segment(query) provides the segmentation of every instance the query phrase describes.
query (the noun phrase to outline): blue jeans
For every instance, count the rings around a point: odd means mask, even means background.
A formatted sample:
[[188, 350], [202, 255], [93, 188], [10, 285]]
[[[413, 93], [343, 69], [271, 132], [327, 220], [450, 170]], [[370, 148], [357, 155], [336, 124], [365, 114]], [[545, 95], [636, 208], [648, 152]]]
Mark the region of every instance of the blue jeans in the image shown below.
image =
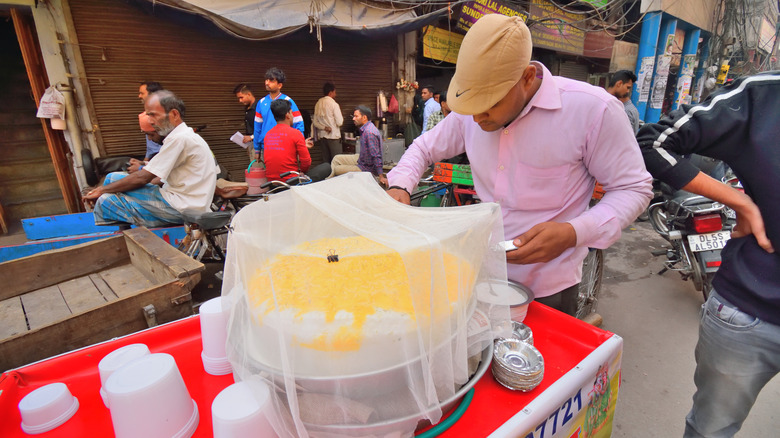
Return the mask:
[[695, 352], [697, 366], [694, 377], [697, 390], [693, 397], [693, 407], [686, 418], [685, 437], [732, 437], [741, 427], [759, 393], [766, 383], [780, 371], [780, 326], [774, 325], [742, 312], [726, 301], [713, 290], [702, 309], [698, 343]]

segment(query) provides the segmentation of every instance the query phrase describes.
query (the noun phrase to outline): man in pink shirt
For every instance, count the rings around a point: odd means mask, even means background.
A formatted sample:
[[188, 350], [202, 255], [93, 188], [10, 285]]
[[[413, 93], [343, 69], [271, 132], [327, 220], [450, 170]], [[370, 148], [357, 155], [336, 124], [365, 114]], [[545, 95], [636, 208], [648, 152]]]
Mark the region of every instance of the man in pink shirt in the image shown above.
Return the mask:
[[[507, 252], [508, 277], [531, 288], [539, 301], [570, 314], [576, 311], [577, 287], [581, 279], [582, 263], [589, 248], [605, 248], [619, 239], [622, 229], [631, 223], [646, 207], [651, 197], [651, 178], [646, 169], [621, 103], [603, 90], [582, 82], [554, 76], [540, 63], [530, 62], [532, 44], [529, 30], [520, 18], [493, 14], [484, 16], [468, 32], [461, 46], [455, 73], [448, 90], [448, 103], [453, 113], [438, 124], [437, 128], [417, 138], [388, 177], [390, 188], [387, 193], [400, 202], [409, 203], [409, 196], [425, 169], [433, 163], [466, 152], [471, 164], [475, 188], [482, 201], [499, 203], [502, 207], [505, 239], [511, 240], [518, 249]], [[602, 184], [606, 193], [596, 207], [588, 208], [596, 179]]]
[[309, 151], [313, 144], [312, 139], [305, 139], [300, 130], [293, 128], [293, 114], [290, 101], [280, 99], [272, 102], [270, 106], [271, 111], [277, 124], [266, 134], [264, 142], [265, 150], [264, 156], [266, 169], [266, 176], [269, 181], [282, 180], [279, 174], [290, 171], [307, 172], [312, 162]]

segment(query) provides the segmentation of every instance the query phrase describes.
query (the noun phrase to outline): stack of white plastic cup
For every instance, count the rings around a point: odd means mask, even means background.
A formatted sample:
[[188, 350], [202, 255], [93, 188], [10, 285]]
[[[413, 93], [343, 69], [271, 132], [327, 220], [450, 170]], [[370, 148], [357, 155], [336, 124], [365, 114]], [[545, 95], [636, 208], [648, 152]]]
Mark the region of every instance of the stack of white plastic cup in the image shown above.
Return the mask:
[[130, 344], [113, 351], [107, 355], [100, 361], [98, 366], [101, 383], [100, 394], [106, 407], [109, 407], [105, 391], [103, 387], [110, 376], [117, 370], [126, 364], [134, 360], [144, 356], [150, 354], [149, 348], [144, 344], [139, 343], [137, 344]]
[[54, 429], [69, 420], [77, 411], [79, 407], [79, 402], [70, 392], [67, 386], [63, 383], [58, 382], [43, 386], [29, 393], [19, 402], [18, 407], [22, 418], [21, 427], [26, 434], [40, 434]]
[[197, 405], [189, 393], [173, 357], [163, 352], [144, 356], [122, 366], [107, 379], [104, 387], [110, 409], [115, 434], [117, 438], [134, 438], [138, 437], [151, 438], [187, 438], [192, 436], [197, 428], [199, 419]]
[[199, 309], [203, 350], [201, 356], [204, 368], [206, 372], [212, 375], [224, 375], [232, 372], [232, 368], [226, 354], [228, 312], [224, 311], [222, 297], [217, 297], [202, 304]]
[[268, 414], [272, 411], [271, 392], [269, 386], [264, 382], [256, 380], [249, 380], [236, 383], [226, 388], [217, 395], [212, 405], [212, 421], [214, 438], [240, 438], [254, 436], [272, 438], [278, 437], [268, 419]]

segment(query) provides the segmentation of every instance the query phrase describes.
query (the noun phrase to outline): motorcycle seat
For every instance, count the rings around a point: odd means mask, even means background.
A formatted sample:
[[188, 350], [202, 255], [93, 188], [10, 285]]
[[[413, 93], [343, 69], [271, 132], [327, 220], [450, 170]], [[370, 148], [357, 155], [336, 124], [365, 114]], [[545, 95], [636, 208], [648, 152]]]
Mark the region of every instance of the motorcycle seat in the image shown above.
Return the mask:
[[185, 223], [189, 225], [192, 224], [197, 224], [201, 229], [208, 230], [221, 228], [229, 224], [233, 214], [229, 211], [208, 212], [204, 212], [192, 210], [185, 210], [181, 213]]

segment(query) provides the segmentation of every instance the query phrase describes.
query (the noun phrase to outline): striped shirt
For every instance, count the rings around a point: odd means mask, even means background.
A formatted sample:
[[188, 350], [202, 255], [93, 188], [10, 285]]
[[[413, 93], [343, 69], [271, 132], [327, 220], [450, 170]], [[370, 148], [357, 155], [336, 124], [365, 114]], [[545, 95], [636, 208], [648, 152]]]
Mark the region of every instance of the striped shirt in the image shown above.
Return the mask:
[[[263, 149], [263, 141], [267, 132], [277, 124], [271, 111], [270, 106], [274, 99], [268, 94], [257, 103], [255, 112], [254, 139], [253, 139], [255, 151], [258, 152]], [[280, 93], [276, 99], [283, 99], [288, 100], [291, 104], [291, 108], [293, 115], [293, 128], [300, 130], [303, 134], [304, 128], [303, 118], [299, 109], [294, 101], [287, 95]]]

